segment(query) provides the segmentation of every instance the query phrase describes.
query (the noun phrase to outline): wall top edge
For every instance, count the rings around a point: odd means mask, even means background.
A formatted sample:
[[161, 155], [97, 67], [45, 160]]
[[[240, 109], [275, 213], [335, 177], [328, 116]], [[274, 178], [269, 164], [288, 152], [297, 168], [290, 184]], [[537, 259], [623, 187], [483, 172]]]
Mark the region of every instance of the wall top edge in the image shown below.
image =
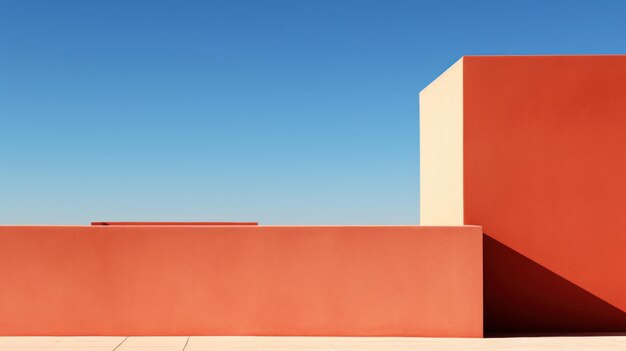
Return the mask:
[[462, 69], [463, 61], [465, 57], [461, 57], [448, 67], [440, 74], [436, 77], [428, 84], [422, 89], [421, 89], [419, 93], [420, 95], [426, 91], [431, 87], [438, 81], [440, 77], [451, 71], [459, 66], [461, 66], [461, 71]]
[[463, 55], [462, 58], [522, 58], [545, 57], [554, 57], [573, 58], [596, 57], [621, 57], [626, 58], [626, 53], [620, 53], [618, 54], [525, 54], [503, 55], [496, 54], [492, 55]]
[[139, 222], [127, 221], [95, 221], [90, 223], [93, 226], [195, 226], [226, 226], [224, 225], [233, 226], [250, 225], [254, 226], [258, 225], [258, 222], [246, 221], [220, 221], [204, 222], [200, 221], [188, 222], [182, 222], [170, 221], [166, 222], [148, 221]]
[[[444, 228], [481, 228], [481, 226], [475, 225], [461, 225], [457, 226], [453, 225], [448, 226], [446, 225], [368, 225], [255, 225], [185, 225], [184, 228], [246, 228], [253, 230], [260, 228], [421, 228], [425, 229]], [[141, 226], [133, 225], [97, 226], [87, 225], [0, 225], [0, 228], [87, 228], [95, 230], [103, 230], [115, 228], [132, 228], [136, 229], [147, 228], [179, 228], [182, 226], [172, 225], [143, 225]]]

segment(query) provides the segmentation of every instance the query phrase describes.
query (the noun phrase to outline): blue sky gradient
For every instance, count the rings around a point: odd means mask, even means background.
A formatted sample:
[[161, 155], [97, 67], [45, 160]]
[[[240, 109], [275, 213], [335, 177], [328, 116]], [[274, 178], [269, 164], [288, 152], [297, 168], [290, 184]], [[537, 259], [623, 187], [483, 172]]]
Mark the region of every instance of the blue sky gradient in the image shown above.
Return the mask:
[[585, 54], [626, 53], [626, 1], [154, 1], [0, 1], [0, 224], [85, 224], [92, 220], [257, 220], [264, 224], [418, 224], [419, 218], [418, 92], [464, 54]]

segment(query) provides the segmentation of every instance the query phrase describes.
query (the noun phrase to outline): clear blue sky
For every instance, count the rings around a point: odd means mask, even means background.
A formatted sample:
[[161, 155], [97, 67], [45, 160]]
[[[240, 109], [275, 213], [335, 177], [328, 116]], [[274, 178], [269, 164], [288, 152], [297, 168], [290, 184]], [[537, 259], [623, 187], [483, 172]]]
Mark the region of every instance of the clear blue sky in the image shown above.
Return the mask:
[[0, 224], [82, 224], [94, 220], [257, 220], [265, 224], [416, 224], [419, 220], [418, 92], [463, 54], [501, 54], [626, 53], [626, 1], [318, 1], [56, 1], [0, 0]]

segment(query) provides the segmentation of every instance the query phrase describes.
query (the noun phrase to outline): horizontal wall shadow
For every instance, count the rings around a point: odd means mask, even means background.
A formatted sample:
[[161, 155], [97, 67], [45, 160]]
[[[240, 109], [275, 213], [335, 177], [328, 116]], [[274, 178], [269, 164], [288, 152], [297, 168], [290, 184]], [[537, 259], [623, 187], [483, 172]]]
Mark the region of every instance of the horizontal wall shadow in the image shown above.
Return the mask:
[[489, 334], [542, 333], [558, 334], [573, 333], [602, 333], [626, 332], [626, 312], [612, 305], [542, 266], [486, 234], [483, 234], [484, 300], [484, 320], [485, 332]]

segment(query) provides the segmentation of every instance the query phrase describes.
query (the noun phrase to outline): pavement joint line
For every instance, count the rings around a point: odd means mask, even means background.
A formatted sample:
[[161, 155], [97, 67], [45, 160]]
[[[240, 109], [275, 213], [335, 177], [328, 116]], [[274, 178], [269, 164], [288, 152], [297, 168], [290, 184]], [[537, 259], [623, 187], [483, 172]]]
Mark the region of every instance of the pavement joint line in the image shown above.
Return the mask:
[[62, 337], [58, 337], [57, 335], [57, 340], [55, 341], [51, 344], [46, 346], [41, 349], [42, 351], [48, 349], [52, 347], [58, 343], [62, 340]]
[[130, 336], [126, 336], [112, 351], [116, 351], [129, 337]]

